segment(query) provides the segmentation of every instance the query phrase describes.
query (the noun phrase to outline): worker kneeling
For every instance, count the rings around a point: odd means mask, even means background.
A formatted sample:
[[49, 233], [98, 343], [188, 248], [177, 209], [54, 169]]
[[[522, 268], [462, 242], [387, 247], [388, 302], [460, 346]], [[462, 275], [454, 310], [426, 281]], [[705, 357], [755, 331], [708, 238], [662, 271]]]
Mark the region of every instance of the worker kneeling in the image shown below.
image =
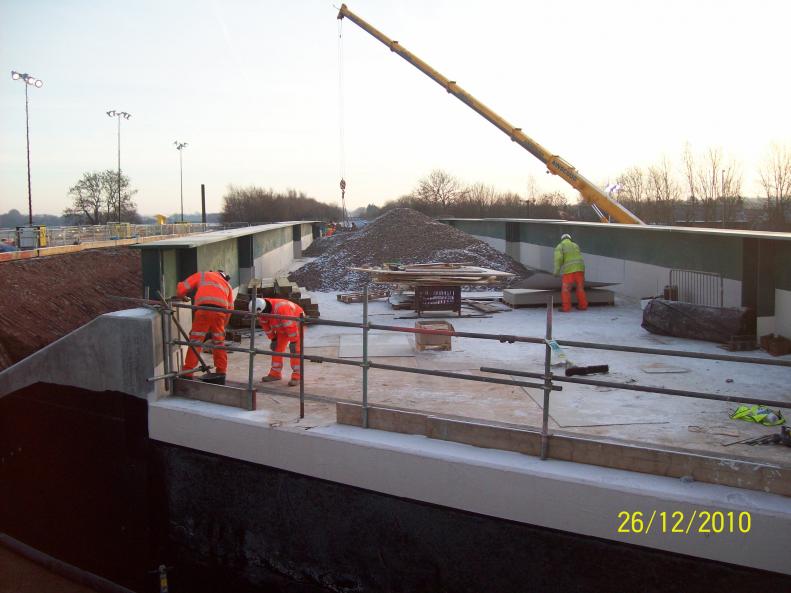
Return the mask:
[[572, 241], [569, 234], [563, 234], [560, 242], [556, 247], [554, 253], [554, 275], [562, 275], [561, 295], [562, 311], [568, 313], [571, 309], [571, 285], [576, 283], [577, 308], [581, 310], [587, 310], [588, 304], [584, 289], [584, 274], [585, 266], [579, 246]]
[[[258, 324], [270, 340], [270, 350], [279, 353], [284, 353], [288, 344], [291, 354], [299, 355], [301, 350], [299, 322], [293, 320], [273, 318], [258, 314]], [[249, 303], [251, 313], [254, 307], [257, 314], [263, 313], [293, 317], [305, 317], [304, 311], [300, 306], [286, 299], [262, 298], [257, 298]], [[272, 356], [271, 368], [268, 375], [263, 377], [260, 381], [265, 382], [279, 381], [282, 377], [283, 363], [283, 357], [276, 354]], [[288, 386], [294, 386], [299, 384], [301, 376], [300, 358], [291, 357], [290, 362], [292, 373]]]
[[[229, 283], [230, 276], [221, 270], [193, 274], [177, 285], [177, 297], [182, 298], [194, 291], [194, 306], [222, 309], [234, 309], [233, 291]], [[225, 338], [225, 330], [230, 314], [223, 311], [212, 311], [203, 309], [195, 311], [188, 341], [202, 343], [209, 337], [214, 346], [224, 346]], [[227, 350], [213, 347], [212, 352], [216, 373], [223, 376], [219, 378], [223, 383], [228, 363]], [[198, 365], [198, 355], [202, 349], [199, 345], [188, 348], [184, 364], [184, 371], [193, 370]], [[192, 374], [186, 374], [185, 378], [192, 378]]]

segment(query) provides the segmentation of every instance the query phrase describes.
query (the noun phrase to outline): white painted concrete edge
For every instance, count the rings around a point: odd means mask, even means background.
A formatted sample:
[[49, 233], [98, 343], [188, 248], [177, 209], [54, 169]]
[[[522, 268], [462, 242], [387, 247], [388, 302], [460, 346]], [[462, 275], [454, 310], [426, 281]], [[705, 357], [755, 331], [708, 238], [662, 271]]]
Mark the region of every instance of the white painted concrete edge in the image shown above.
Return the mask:
[[[171, 398], [149, 405], [149, 434], [152, 439], [386, 494], [543, 527], [782, 573], [791, 574], [787, 551], [791, 548], [791, 500], [781, 496], [703, 483], [687, 483], [674, 479], [554, 460], [542, 461], [530, 456], [401, 434], [337, 425], [306, 430], [270, 428], [266, 422], [267, 412], [246, 412], [202, 402]], [[618, 533], [621, 512], [642, 512], [647, 522], [653, 511], [668, 513], [668, 530], [672, 525], [671, 512], [684, 512], [684, 527], [692, 515], [703, 510], [751, 514], [750, 533], [699, 534], [695, 530], [682, 534], [662, 533], [658, 517], [648, 535]]]

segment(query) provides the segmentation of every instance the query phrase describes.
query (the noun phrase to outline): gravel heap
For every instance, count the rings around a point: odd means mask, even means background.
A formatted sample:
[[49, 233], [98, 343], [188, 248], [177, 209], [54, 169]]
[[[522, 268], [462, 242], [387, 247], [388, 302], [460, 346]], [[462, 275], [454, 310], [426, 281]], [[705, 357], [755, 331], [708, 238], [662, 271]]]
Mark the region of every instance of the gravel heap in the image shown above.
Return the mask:
[[397, 208], [387, 212], [359, 230], [351, 232], [341, 232], [331, 237], [318, 240], [304, 254], [308, 256], [318, 256], [315, 260], [293, 272], [288, 278], [309, 290], [324, 291], [361, 290], [369, 280], [369, 275], [362, 272], [350, 271], [348, 267], [380, 266], [385, 262], [397, 261], [402, 263], [459, 262], [514, 273], [517, 277], [505, 282], [506, 286], [529, 276], [530, 272], [519, 263], [472, 236], [448, 225], [437, 222], [413, 209]]

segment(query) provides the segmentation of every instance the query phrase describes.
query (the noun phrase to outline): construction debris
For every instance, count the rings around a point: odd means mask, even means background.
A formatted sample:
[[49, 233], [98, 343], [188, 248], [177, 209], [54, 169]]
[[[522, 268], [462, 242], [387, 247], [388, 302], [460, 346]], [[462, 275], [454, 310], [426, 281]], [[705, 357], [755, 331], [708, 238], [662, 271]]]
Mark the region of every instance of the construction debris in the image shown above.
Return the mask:
[[760, 341], [761, 347], [770, 354], [774, 356], [782, 356], [791, 353], [791, 340], [779, 335], [771, 334], [761, 336]]
[[516, 274], [460, 263], [428, 263], [407, 265], [393, 264], [387, 264], [383, 267], [351, 267], [350, 270], [368, 273], [374, 283], [383, 283], [427, 286], [428, 285], [457, 286], [483, 284], [492, 284], [505, 279], [513, 278]]
[[[365, 299], [363, 292], [350, 292], [348, 293], [341, 293], [337, 295], [337, 300], [347, 304], [354, 303], [362, 303]], [[368, 301], [379, 300], [390, 296], [390, 290], [372, 290], [368, 292]]]
[[747, 308], [728, 308], [712, 307], [662, 299], [651, 299], [643, 312], [642, 327], [651, 333], [723, 343], [728, 343], [733, 336], [745, 336], [755, 324], [755, 313]]
[[369, 224], [356, 231], [345, 233], [317, 241], [318, 245], [307, 250], [306, 255], [319, 255], [316, 259], [291, 273], [290, 280], [310, 290], [331, 291], [359, 291], [371, 281], [368, 273], [348, 269], [378, 266], [385, 262], [397, 262], [401, 264], [410, 264], [430, 262], [464, 262], [468, 265], [510, 273], [515, 276], [498, 278], [497, 286], [509, 285], [532, 274], [525, 267], [511, 258], [472, 236], [448, 225], [437, 222], [419, 212], [406, 208], [397, 208], [387, 212]]

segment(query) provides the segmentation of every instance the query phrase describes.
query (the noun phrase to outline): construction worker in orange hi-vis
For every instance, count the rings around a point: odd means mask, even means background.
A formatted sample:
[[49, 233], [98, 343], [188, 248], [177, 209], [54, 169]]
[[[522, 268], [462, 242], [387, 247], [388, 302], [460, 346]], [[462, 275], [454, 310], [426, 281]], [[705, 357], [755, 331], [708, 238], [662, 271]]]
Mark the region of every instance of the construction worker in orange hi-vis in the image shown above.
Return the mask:
[[588, 304], [584, 289], [584, 274], [585, 266], [579, 246], [572, 241], [569, 234], [562, 234], [560, 243], [554, 249], [554, 274], [562, 276], [561, 297], [563, 312], [569, 312], [571, 308], [571, 285], [576, 283], [577, 306], [578, 310], [587, 310]]
[[[199, 272], [191, 275], [177, 286], [177, 297], [184, 298], [190, 293], [194, 292], [194, 305], [222, 309], [234, 309], [233, 291], [229, 283], [231, 277], [222, 270]], [[225, 337], [225, 327], [231, 314], [222, 311], [196, 310], [194, 314], [192, 326], [189, 336], [189, 341], [203, 343], [209, 336], [213, 345], [224, 345]], [[216, 374], [221, 375], [216, 382], [223, 383], [227, 370], [228, 359], [226, 350], [213, 348], [212, 352]], [[194, 369], [197, 365], [201, 347], [188, 348], [183, 370]], [[192, 378], [192, 374], [186, 374], [186, 378]]]
[[[287, 346], [292, 354], [300, 354], [301, 350], [299, 322], [292, 320], [274, 318], [258, 315], [258, 322], [261, 328], [270, 340], [270, 350], [279, 353], [284, 353]], [[298, 305], [286, 299], [266, 298], [258, 298], [250, 301], [250, 312], [265, 313], [293, 317], [305, 317], [304, 310]], [[278, 381], [282, 378], [283, 362], [283, 356], [273, 355], [269, 374], [261, 379], [262, 382]], [[301, 376], [300, 358], [290, 358], [292, 374], [287, 386], [295, 386], [299, 384]]]

